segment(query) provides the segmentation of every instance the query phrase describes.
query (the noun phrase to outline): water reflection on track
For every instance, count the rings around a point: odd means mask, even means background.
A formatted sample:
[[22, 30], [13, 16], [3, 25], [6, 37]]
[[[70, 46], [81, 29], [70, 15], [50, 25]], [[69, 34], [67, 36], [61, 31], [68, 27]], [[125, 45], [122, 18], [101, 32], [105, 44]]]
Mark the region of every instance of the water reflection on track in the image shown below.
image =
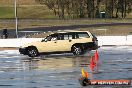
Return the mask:
[[[26, 56], [21, 55], [16, 51], [0, 51], [0, 87], [7, 88], [56, 88], [81, 88], [80, 83], [79, 85], [78, 79], [81, 75], [81, 71], [80, 71], [82, 67], [87, 71], [89, 72], [91, 80], [92, 79], [132, 79], [132, 66], [131, 61], [132, 63], [132, 57], [131, 52], [132, 54], [132, 48], [130, 47], [125, 46], [123, 47], [102, 47], [98, 50], [99, 54], [100, 60], [99, 58], [98, 72], [92, 73], [89, 68], [89, 63], [90, 59], [93, 54], [94, 50], [88, 54], [87, 52], [85, 55], [76, 57], [71, 54], [65, 54], [51, 55], [43, 56], [36, 58], [29, 58]], [[109, 86], [104, 86], [106, 87], [101, 86], [100, 88], [121, 88], [121, 87]], [[97, 88], [97, 86], [88, 86], [91, 88]], [[124, 86], [126, 87], [122, 87], [122, 88], [131, 88]]]

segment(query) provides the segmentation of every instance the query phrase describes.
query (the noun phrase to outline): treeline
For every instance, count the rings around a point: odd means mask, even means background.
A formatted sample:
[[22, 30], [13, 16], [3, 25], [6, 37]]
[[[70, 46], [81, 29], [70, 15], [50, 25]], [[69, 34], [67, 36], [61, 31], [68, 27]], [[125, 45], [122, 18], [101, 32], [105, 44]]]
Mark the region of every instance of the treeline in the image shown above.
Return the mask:
[[130, 12], [131, 14], [132, 8], [132, 0], [36, 0], [37, 3], [38, 1], [38, 3], [46, 5], [50, 10], [53, 10], [55, 15], [62, 19], [69, 18], [100, 18], [100, 13], [103, 12], [105, 13], [105, 18], [125, 18]]

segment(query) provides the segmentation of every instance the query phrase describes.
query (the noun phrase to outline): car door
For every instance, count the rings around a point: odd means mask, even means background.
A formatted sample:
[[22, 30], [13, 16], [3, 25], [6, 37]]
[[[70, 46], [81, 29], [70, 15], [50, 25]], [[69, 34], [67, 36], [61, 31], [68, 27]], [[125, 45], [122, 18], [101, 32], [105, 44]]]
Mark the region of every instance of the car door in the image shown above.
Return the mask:
[[53, 34], [48, 36], [39, 44], [39, 48], [38, 46], [40, 52], [54, 52], [58, 50], [56, 48], [57, 44], [57, 40], [55, 38], [55, 34]]
[[60, 33], [59, 35], [59, 39], [57, 40], [56, 49], [59, 51], [71, 51], [72, 41], [73, 43], [72, 39], [72, 35], [68, 33]]

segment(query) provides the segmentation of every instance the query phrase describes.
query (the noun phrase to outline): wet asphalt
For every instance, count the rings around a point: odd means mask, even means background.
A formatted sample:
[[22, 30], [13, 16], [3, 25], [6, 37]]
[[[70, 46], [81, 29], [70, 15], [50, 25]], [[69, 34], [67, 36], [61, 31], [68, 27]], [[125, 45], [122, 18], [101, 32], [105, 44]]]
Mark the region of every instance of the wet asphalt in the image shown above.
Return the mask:
[[71, 53], [61, 54], [43, 55], [39, 57], [33, 58], [29, 58], [28, 56], [20, 55], [18, 51], [19, 50], [10, 50], [0, 51], [0, 88], [131, 88], [131, 84], [130, 86], [91, 86], [83, 87], [79, 84], [78, 80], [81, 76], [81, 69], [84, 68], [89, 74], [89, 78], [92, 79], [126, 79], [131, 80], [132, 78], [132, 47], [130, 46], [112, 46], [108, 47], [100, 47], [98, 50], [99, 56], [99, 60], [97, 68], [96, 66], [93, 73], [89, 67], [89, 62], [95, 51], [93, 51], [89, 52], [84, 55], [80, 56], [73, 56]]

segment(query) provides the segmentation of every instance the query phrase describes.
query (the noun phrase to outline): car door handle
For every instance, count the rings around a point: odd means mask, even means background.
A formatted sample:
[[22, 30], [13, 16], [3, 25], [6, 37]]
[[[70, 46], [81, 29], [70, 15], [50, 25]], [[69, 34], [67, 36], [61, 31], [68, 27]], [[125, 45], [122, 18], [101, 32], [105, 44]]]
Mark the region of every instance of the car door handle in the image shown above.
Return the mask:
[[58, 42], [53, 42], [56, 43]]
[[72, 40], [69, 40], [70, 43]]

